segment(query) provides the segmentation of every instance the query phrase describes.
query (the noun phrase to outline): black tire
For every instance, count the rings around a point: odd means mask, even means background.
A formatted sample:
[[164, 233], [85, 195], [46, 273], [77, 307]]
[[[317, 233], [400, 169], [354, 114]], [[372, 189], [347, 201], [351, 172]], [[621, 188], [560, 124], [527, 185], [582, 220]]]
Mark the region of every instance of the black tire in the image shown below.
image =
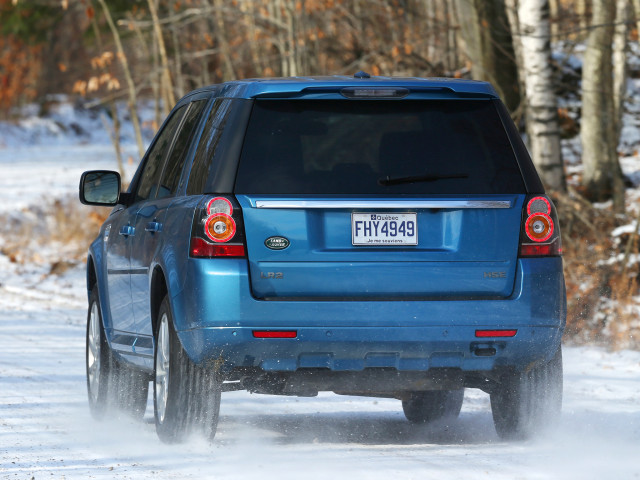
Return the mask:
[[156, 430], [158, 436], [164, 443], [176, 443], [184, 441], [192, 431], [199, 431], [212, 441], [216, 432], [220, 406], [221, 386], [214, 369], [194, 364], [184, 350], [175, 331], [168, 297], [164, 297], [159, 310], [156, 332], [156, 348], [154, 366], [154, 406]]
[[460, 412], [464, 397], [464, 388], [455, 390], [440, 390], [434, 391], [414, 392], [410, 394], [409, 398], [402, 401], [402, 405], [405, 416], [410, 422], [419, 424], [428, 423], [445, 418], [457, 418]]
[[149, 376], [117, 359], [111, 350], [107, 342], [100, 308], [98, 291], [95, 285], [91, 292], [90, 296], [87, 320], [86, 341], [86, 365], [87, 387], [89, 405], [92, 416], [97, 420], [101, 420], [108, 414], [117, 416], [123, 414], [135, 418], [142, 418], [145, 413], [149, 386]]
[[556, 423], [560, 415], [562, 403], [563, 377], [562, 352], [560, 347], [550, 362], [540, 364], [524, 372], [517, 372], [504, 376], [500, 386], [490, 395], [493, 419], [496, 431], [501, 438], [507, 440], [523, 440], [547, 429]]

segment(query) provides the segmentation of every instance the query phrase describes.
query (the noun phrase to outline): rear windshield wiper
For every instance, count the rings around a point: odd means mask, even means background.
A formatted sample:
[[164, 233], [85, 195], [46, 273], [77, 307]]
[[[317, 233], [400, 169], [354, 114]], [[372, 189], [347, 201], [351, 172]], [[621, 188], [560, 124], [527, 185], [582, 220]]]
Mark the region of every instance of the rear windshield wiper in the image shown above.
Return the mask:
[[447, 179], [468, 178], [469, 174], [450, 174], [446, 175], [427, 175], [409, 176], [394, 178], [388, 176], [378, 179], [378, 184], [384, 186], [389, 186], [410, 183], [428, 182]]

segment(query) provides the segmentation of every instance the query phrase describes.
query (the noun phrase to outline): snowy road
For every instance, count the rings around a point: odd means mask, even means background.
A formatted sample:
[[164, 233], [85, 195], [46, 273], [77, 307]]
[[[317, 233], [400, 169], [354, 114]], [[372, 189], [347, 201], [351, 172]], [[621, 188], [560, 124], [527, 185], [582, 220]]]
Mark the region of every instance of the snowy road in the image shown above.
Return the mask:
[[84, 331], [85, 315], [81, 291], [82, 273], [76, 269], [65, 277], [40, 283], [36, 274], [17, 277], [14, 266], [0, 262], [3, 279], [21, 279], [0, 286], [0, 479], [171, 478], [276, 478], [451, 479], [455, 478], [530, 479], [640, 479], [640, 352], [607, 353], [596, 348], [566, 348], [565, 410], [558, 431], [547, 440], [512, 444], [499, 441], [493, 429], [487, 395], [468, 389], [460, 419], [450, 424], [428, 428], [411, 426], [404, 420], [399, 401], [344, 397], [328, 394], [308, 399], [263, 396], [237, 392], [224, 394], [219, 431], [213, 446], [197, 438], [183, 446], [165, 446], [156, 439], [150, 407], [142, 424], [127, 421], [94, 423], [87, 410], [84, 372]]
[[[565, 408], [558, 430], [549, 439], [522, 443], [499, 442], [493, 427], [487, 394], [468, 389], [460, 418], [449, 425], [438, 425], [428, 428], [411, 426], [404, 418], [399, 401], [344, 397], [324, 393], [316, 398], [271, 397], [237, 392], [223, 394], [219, 432], [212, 446], [197, 438], [185, 445], [167, 446], [157, 441], [150, 407], [142, 424], [123, 421], [96, 423], [90, 418], [86, 397], [84, 363], [85, 309], [83, 269], [79, 267], [60, 277], [48, 274], [48, 265], [13, 263], [0, 252], [0, 479], [216, 479], [447, 479], [640, 479], [640, 352], [609, 353], [595, 348], [566, 348], [565, 353]], [[84, 169], [114, 166], [106, 148], [41, 148], [0, 150], [0, 211], [15, 212], [44, 198], [76, 191], [79, 172]]]

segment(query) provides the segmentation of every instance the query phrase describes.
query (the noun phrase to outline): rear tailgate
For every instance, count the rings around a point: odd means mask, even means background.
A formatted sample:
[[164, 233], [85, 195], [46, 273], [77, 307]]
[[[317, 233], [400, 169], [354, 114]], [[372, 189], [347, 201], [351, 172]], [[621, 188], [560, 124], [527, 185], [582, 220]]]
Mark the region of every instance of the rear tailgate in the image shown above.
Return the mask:
[[[523, 195], [427, 200], [406, 199], [358, 200], [351, 198], [277, 198], [252, 195], [236, 195], [243, 209], [253, 296], [262, 299], [341, 299], [377, 297], [393, 299], [448, 298], [492, 298], [509, 296], [513, 291]], [[398, 230], [413, 234], [409, 223], [416, 220], [416, 235], [403, 235]], [[353, 245], [362, 242], [363, 234], [372, 238], [372, 244]], [[384, 244], [385, 237], [397, 243]]]
[[243, 210], [253, 295], [261, 299], [336, 299], [505, 298], [513, 291], [523, 203], [527, 191], [518, 161], [504, 124], [497, 99], [412, 99], [410, 94], [406, 99], [353, 100], [257, 99], [253, 106], [238, 167], [234, 191]]

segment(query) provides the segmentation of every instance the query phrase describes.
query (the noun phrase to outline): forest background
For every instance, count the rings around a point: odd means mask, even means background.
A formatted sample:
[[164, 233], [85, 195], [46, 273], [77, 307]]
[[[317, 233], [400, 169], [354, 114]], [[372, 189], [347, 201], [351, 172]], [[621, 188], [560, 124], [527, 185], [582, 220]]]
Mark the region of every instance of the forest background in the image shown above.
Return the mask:
[[[640, 28], [640, 0], [0, 0], [0, 121], [17, 122], [26, 105], [36, 105], [42, 117], [61, 97], [83, 108], [103, 112], [120, 169], [125, 170], [121, 142], [121, 123], [131, 122], [140, 159], [146, 147], [138, 111], [142, 102], [152, 102], [154, 112], [149, 127], [155, 131], [178, 98], [196, 87], [238, 78], [308, 75], [351, 75], [360, 69], [378, 75], [469, 78], [492, 82], [523, 134], [542, 180], [559, 210], [564, 245], [564, 261], [568, 300], [568, 326], [565, 341], [597, 343], [614, 348], [640, 348], [640, 236], [640, 177], [623, 173], [620, 158], [640, 172], [639, 142], [624, 141], [625, 122], [640, 126], [640, 79], [638, 36]], [[57, 222], [76, 222], [83, 236], [74, 260], [80, 262], [95, 230], [86, 228], [88, 218], [97, 229], [106, 212], [77, 209], [68, 201], [62, 214], [58, 203]], [[20, 261], [21, 240], [17, 238], [4, 243], [0, 251], [14, 261]]]

